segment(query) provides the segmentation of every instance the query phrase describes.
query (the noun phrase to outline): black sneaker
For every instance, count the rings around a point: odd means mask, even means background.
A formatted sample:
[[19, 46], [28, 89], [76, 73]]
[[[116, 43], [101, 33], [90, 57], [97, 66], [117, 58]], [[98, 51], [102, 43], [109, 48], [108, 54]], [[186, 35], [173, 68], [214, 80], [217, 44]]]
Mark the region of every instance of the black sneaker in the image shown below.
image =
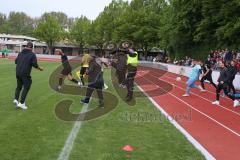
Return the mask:
[[128, 102], [132, 100], [132, 97], [126, 97], [126, 101]]
[[80, 102], [80, 103], [85, 104], [89, 104], [89, 100], [85, 99], [82, 99]]
[[102, 103], [97, 106], [100, 108], [104, 108], [104, 103]]

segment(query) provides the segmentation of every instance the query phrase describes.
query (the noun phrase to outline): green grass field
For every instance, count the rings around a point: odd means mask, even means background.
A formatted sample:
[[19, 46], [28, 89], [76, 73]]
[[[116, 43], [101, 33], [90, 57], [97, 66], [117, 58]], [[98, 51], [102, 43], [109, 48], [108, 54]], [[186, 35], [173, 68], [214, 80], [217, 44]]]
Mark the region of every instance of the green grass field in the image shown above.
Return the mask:
[[[58, 119], [55, 115], [54, 109], [56, 104], [63, 99], [71, 99], [76, 102], [71, 106], [71, 111], [78, 112], [81, 110], [82, 106], [79, 102], [82, 97], [78, 96], [63, 95], [52, 90], [48, 83], [50, 75], [60, 63], [48, 62], [39, 62], [45, 68], [44, 72], [40, 72], [33, 69], [32, 75], [33, 81], [32, 87], [27, 99], [27, 104], [29, 109], [25, 111], [15, 108], [12, 102], [16, 85], [15, 74], [15, 65], [13, 61], [0, 59], [0, 155], [0, 160], [56, 160], [58, 157], [75, 122], [66, 122]], [[139, 121], [136, 119], [126, 119], [124, 115], [134, 115], [138, 113], [145, 113], [160, 114], [147, 98], [137, 99], [137, 105], [133, 107], [128, 106], [120, 98], [117, 108], [103, 116], [93, 120], [83, 122], [73, 146], [69, 159], [72, 160], [162, 160], [199, 160], [204, 158], [170, 122], [166, 120], [162, 121]], [[105, 78], [106, 82], [109, 86], [109, 91], [118, 96], [110, 81], [110, 71], [106, 69]], [[122, 152], [122, 147], [129, 144], [136, 150], [130, 153]], [[93, 104], [96, 104], [97, 100], [93, 100], [89, 107], [91, 109]]]

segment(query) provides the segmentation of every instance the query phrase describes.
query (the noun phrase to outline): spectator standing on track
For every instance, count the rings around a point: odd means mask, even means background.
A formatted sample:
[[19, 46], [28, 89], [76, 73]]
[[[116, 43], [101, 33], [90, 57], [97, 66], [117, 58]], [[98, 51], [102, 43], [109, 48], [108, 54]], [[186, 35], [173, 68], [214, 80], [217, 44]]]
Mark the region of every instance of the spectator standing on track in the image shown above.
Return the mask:
[[[33, 67], [41, 71], [44, 69], [38, 65], [36, 55], [32, 52], [33, 44], [30, 42], [28, 42], [26, 48], [22, 50], [22, 52], [18, 54], [18, 55], [15, 61], [16, 66], [16, 70], [17, 86], [15, 93], [15, 98], [13, 102], [18, 108], [27, 109], [27, 106], [25, 105], [25, 101], [28, 93], [30, 89], [32, 83], [31, 74], [32, 67]], [[19, 98], [21, 92], [21, 99], [19, 103]], [[24, 88], [22, 92], [22, 87]]]
[[224, 60], [225, 64], [231, 63], [229, 62], [233, 60], [233, 57], [232, 52], [227, 49], [226, 48], [225, 52]]
[[202, 91], [204, 91], [201, 86], [198, 86], [194, 83], [199, 80], [199, 77], [201, 72], [201, 68], [202, 62], [200, 61], [196, 62], [198, 61], [193, 61], [194, 66], [195, 65], [192, 69], [192, 70], [189, 75], [189, 78], [186, 84], [187, 84], [186, 91], [186, 93], [182, 96], [186, 97], [190, 96], [190, 89], [193, 88], [197, 88], [201, 90]]

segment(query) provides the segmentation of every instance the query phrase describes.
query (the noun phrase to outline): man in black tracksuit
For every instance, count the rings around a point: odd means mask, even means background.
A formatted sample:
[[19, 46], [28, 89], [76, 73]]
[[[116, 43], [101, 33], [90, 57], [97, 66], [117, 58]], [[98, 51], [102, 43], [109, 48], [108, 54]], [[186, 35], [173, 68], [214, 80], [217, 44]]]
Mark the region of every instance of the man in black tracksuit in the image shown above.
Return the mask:
[[95, 56], [92, 56], [92, 58], [89, 63], [89, 68], [87, 72], [88, 78], [88, 87], [86, 93], [86, 97], [80, 101], [82, 102], [80, 103], [88, 104], [93, 92], [95, 88], [96, 90], [98, 95], [99, 101], [99, 107], [104, 107], [103, 96], [102, 90], [104, 85], [103, 74], [102, 68], [101, 64], [97, 63], [98, 60], [97, 59]]
[[[43, 70], [43, 68], [38, 66], [36, 55], [32, 52], [33, 44], [30, 42], [29, 42], [26, 47], [27, 48], [23, 49], [21, 53], [19, 53], [15, 61], [16, 66], [16, 70], [17, 86], [15, 93], [15, 99], [13, 102], [16, 106], [23, 109], [27, 109], [25, 102], [27, 95], [30, 89], [32, 83], [31, 74], [32, 67], [33, 67], [41, 71]], [[18, 102], [20, 94], [21, 93], [21, 97], [20, 102]], [[24, 88], [23, 91], [22, 91], [22, 87]]]
[[234, 97], [230, 96], [226, 93], [228, 93], [228, 84], [230, 77], [229, 72], [224, 63], [222, 62], [220, 62], [221, 72], [220, 70], [220, 75], [218, 79], [218, 83], [216, 91], [216, 101], [211, 104], [219, 105], [220, 103], [219, 104], [220, 94], [221, 90], [224, 90], [224, 93], [227, 94], [228, 97], [234, 101], [234, 107], [240, 104], [239, 103], [237, 100], [236, 101]]

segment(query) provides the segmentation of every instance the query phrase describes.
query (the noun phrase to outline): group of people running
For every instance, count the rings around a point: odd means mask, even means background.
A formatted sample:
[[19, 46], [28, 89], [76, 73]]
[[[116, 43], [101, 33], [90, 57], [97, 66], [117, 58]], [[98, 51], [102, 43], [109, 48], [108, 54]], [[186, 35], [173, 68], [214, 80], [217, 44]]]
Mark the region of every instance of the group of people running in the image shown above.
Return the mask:
[[[188, 77], [188, 81], [186, 82], [187, 86], [186, 89], [186, 93], [182, 96], [186, 97], [190, 96], [190, 89], [193, 88], [197, 88], [202, 92], [206, 92], [204, 84], [207, 80], [216, 90], [216, 99], [212, 104], [216, 105], [220, 105], [220, 101], [219, 103], [221, 91], [223, 90], [223, 94], [230, 98], [233, 102], [233, 106], [236, 107], [240, 105], [239, 101], [236, 99], [240, 99], [240, 94], [236, 94], [236, 91], [234, 87], [233, 82], [237, 73], [237, 69], [235, 65], [235, 61], [225, 62], [222, 61], [218, 64], [220, 64], [220, 72], [219, 76], [217, 80], [217, 84], [214, 83], [212, 77], [212, 69], [210, 64], [205, 63], [204, 65], [202, 61], [194, 61], [193, 63], [194, 65]], [[197, 86], [195, 83], [200, 79], [200, 81], [201, 85]]]
[[[55, 54], [60, 55], [61, 57], [62, 69], [58, 77], [58, 83], [55, 89], [58, 91], [62, 89], [63, 83], [65, 77], [72, 82], [80, 86], [85, 86], [87, 87], [86, 94], [85, 98], [81, 100], [81, 103], [88, 104], [92, 95], [93, 91], [96, 90], [98, 95], [99, 101], [99, 107], [104, 107], [104, 103], [102, 90], [107, 87], [104, 83], [103, 74], [103, 70], [104, 66], [108, 67], [110, 64], [116, 68], [116, 73], [119, 80], [119, 87], [127, 88], [127, 92], [126, 101], [131, 101], [133, 97], [134, 76], [136, 76], [138, 59], [138, 53], [131, 48], [127, 46], [121, 50], [117, 51], [118, 58], [111, 62], [94, 54], [90, 54], [89, 52], [85, 52], [80, 61], [81, 68], [80, 73], [79, 80], [73, 77], [72, 72], [72, 67], [68, 58], [66, 54], [60, 49], [55, 49]], [[32, 67], [33, 67], [43, 72], [43, 68], [38, 65], [36, 55], [32, 51], [33, 45], [30, 41], [20, 54], [18, 55], [15, 61], [16, 65], [16, 69], [17, 87], [15, 93], [15, 98], [13, 102], [17, 107], [17, 108], [26, 109], [28, 108], [25, 103], [26, 98], [31, 86], [32, 82], [31, 75], [31, 71]], [[87, 74], [88, 82], [87, 86], [84, 80]], [[20, 102], [19, 100], [20, 92], [21, 94]]]

